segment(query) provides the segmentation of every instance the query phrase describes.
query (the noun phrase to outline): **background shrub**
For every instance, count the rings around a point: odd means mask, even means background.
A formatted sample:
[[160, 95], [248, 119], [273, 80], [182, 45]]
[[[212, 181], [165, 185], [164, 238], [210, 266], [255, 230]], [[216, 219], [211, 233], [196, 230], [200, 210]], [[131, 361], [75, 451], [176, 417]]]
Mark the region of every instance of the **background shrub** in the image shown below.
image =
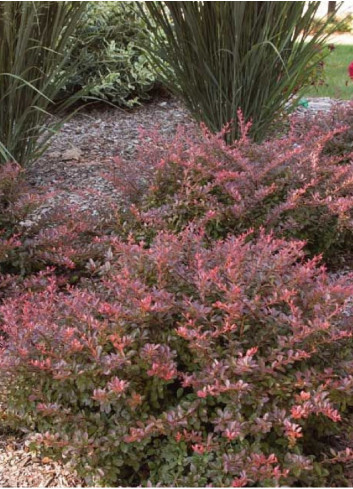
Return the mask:
[[123, 106], [129, 107], [148, 97], [148, 92], [155, 86], [155, 77], [141, 48], [146, 32], [144, 23], [138, 14], [136, 2], [88, 2], [83, 22], [77, 31], [78, 42], [72, 52], [67, 64], [68, 69], [72, 72], [71, 66], [80, 66], [81, 70], [76, 70], [69, 79], [61, 96], [66, 96], [84, 88], [84, 94], [108, 100]]
[[151, 33], [151, 45], [147, 48], [163, 82], [181, 96], [194, 116], [205, 123], [211, 131], [218, 132], [228, 121], [235, 121], [227, 137], [232, 142], [239, 134], [236, 113], [240, 107], [246, 120], [252, 120], [252, 136], [258, 140], [263, 139], [275, 118], [295, 104], [293, 94], [304, 86], [313, 82], [313, 75], [321, 73], [316, 69], [326, 53], [322, 48], [330, 31], [327, 27], [330, 17], [323, 23], [312, 37], [308, 37], [319, 2], [290, 2], [147, 2], [140, 7], [142, 14], [147, 10], [149, 15], [144, 17]]
[[345, 304], [353, 291], [350, 276], [331, 282], [317, 260], [303, 261], [303, 243], [279, 240], [264, 234], [252, 241], [245, 235], [209, 244], [199, 232], [185, 230], [178, 236], [161, 232], [149, 248], [132, 241], [128, 243], [115, 238], [108, 240], [112, 250], [101, 263], [90, 264], [97, 278], [86, 287], [63, 289], [53, 276], [41, 275], [25, 282], [23, 292], [5, 302], [1, 308], [3, 331], [8, 346], [1, 353], [1, 367], [17, 379], [9, 388], [9, 405], [3, 422], [39, 431], [34, 442], [49, 453], [74, 458], [89, 483], [129, 485], [204, 486], [210, 483], [217, 486], [325, 484], [334, 472], [327, 460], [327, 437], [340, 432], [344, 406], [351, 402], [351, 329], [345, 317]]

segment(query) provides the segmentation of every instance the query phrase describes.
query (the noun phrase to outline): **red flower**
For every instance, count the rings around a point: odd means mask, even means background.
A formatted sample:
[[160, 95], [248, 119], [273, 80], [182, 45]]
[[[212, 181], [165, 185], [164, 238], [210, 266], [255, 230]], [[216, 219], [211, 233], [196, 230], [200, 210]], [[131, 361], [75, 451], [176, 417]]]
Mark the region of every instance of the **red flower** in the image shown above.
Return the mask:
[[349, 64], [348, 69], [349, 76], [353, 81], [353, 61]]

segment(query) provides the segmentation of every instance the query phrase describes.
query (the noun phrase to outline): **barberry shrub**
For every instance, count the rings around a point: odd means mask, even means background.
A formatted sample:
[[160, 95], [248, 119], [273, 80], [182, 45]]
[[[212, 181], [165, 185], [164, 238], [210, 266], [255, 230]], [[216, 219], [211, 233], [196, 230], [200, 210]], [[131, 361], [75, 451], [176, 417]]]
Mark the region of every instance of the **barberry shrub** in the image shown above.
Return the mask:
[[[85, 275], [86, 266], [87, 262], [103, 256], [107, 248], [93, 239], [102, 234], [105, 221], [100, 222], [100, 216], [94, 216], [75, 207], [70, 205], [61, 204], [60, 207], [54, 207], [46, 214], [32, 221], [24, 221], [20, 227], [20, 234], [21, 244], [16, 254], [12, 258], [12, 265], [20, 269], [23, 275], [28, 275], [50, 267], [55, 267], [57, 273], [65, 274], [71, 283], [77, 281], [81, 275]], [[28, 227], [23, 226], [28, 223]]]
[[[51, 267], [56, 267], [57, 272], [72, 271], [82, 274], [89, 259], [104, 255], [105, 251], [101, 245], [94, 242], [92, 238], [102, 234], [103, 227], [109, 228], [109, 224], [102, 216], [96, 217], [83, 212], [72, 206], [63, 204], [59, 207], [54, 205], [49, 209], [41, 211], [41, 204], [53, 198], [53, 194], [45, 193], [41, 195], [29, 187], [24, 171], [17, 163], [9, 162], [0, 167], [0, 276], [11, 273], [14, 279], [16, 274], [24, 276]], [[71, 274], [71, 280], [75, 277]]]
[[242, 137], [232, 145], [225, 145], [224, 138], [227, 128], [217, 135], [213, 135], [203, 126], [201, 135], [189, 135], [180, 130], [173, 141], [166, 145], [158, 134], [150, 134], [148, 143], [143, 145], [144, 151], [139, 154], [140, 170], [121, 181], [123, 162], [116, 158], [114, 175], [120, 175], [120, 179], [115, 179], [122, 190], [136, 196], [142, 173], [144, 177], [140, 204], [131, 209], [134, 216], [133, 223], [139, 221], [140, 230], [146, 239], [158, 229], [172, 230], [178, 232], [193, 222], [205, 226], [210, 238], [223, 238], [229, 234], [237, 235], [251, 228], [258, 230], [262, 227], [280, 237], [293, 238], [307, 241], [306, 249], [313, 255], [322, 253], [327, 260], [338, 257], [340, 252], [352, 252], [353, 210], [353, 165], [350, 151], [333, 150], [337, 144], [347, 141], [345, 121], [335, 120], [332, 112], [327, 118], [336, 122], [331, 128], [314, 124], [310, 129], [299, 119], [294, 118], [290, 132], [284, 137], [257, 144], [250, 140], [247, 135], [250, 124], [245, 124], [239, 112], [239, 125], [242, 131]]
[[99, 239], [111, 248], [103, 261], [90, 261], [88, 269], [95, 279], [64, 289], [54, 276], [44, 272], [25, 281], [22, 293], [5, 301], [1, 307], [2, 329], [8, 341], [1, 353], [1, 369], [17, 381], [8, 386], [8, 406], [2, 421], [35, 430], [34, 443], [50, 453], [73, 459], [88, 482], [109, 485], [219, 486], [324, 485], [332, 474], [332, 463], [350, 459], [351, 451], [329, 455], [327, 439], [341, 432], [345, 408], [352, 400], [352, 329], [347, 317], [347, 301], [353, 292], [351, 275], [331, 280], [317, 258], [306, 260], [302, 242], [279, 239], [262, 231], [258, 239], [248, 233], [210, 243], [205, 230], [188, 227], [178, 234], [160, 231], [149, 246], [132, 238], [128, 241], [110, 237]]
[[25, 181], [23, 171], [19, 165], [11, 162], [8, 162], [0, 167], [0, 297], [17, 281], [17, 277], [8, 273], [13, 271], [13, 260], [18, 254], [22, 244], [18, 227], [18, 223], [34, 210], [38, 203], [38, 198], [29, 192]]
[[353, 150], [353, 103], [346, 101], [333, 104], [330, 111], [326, 113], [321, 112], [313, 114], [308, 114], [304, 117], [300, 116], [293, 116], [293, 127], [298, 138], [304, 137], [310, 131], [315, 131], [318, 133], [326, 133], [335, 128], [344, 126], [346, 130], [337, 134], [331, 139], [327, 143], [324, 149], [324, 153], [345, 156], [349, 160]]
[[35, 209], [38, 199], [30, 192], [26, 182], [23, 169], [16, 163], [8, 162], [0, 167], [0, 230], [8, 237], [13, 233], [19, 221], [25, 218], [29, 213]]

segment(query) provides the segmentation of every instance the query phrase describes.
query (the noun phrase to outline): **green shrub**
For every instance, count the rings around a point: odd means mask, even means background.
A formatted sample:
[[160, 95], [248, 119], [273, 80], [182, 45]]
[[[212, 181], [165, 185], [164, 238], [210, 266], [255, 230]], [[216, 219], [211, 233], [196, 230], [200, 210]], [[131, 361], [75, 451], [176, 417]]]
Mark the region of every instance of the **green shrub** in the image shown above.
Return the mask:
[[83, 67], [70, 78], [62, 95], [73, 93], [78, 90], [85, 89], [85, 94], [114, 102], [120, 105], [129, 107], [148, 97], [148, 93], [153, 87], [155, 83], [155, 76], [152, 72], [145, 56], [141, 50], [142, 41], [145, 35], [145, 27], [138, 13], [136, 2], [89, 2], [84, 21], [78, 30], [77, 34], [79, 41], [72, 53], [68, 65], [69, 69], [72, 64]]
[[[1, 2], [0, 9], [0, 163], [12, 160], [22, 164], [27, 164], [36, 159], [45, 147], [48, 140], [61, 123], [56, 120], [48, 122], [48, 112], [53, 100], [67, 80], [69, 73], [62, 69], [69, 54], [67, 45], [72, 44], [72, 37], [78, 22], [85, 8], [84, 2]], [[71, 103], [67, 100], [66, 107]]]
[[145, 14], [145, 19], [153, 35], [150, 50], [150, 57], [156, 65], [163, 81], [182, 97], [195, 117], [206, 124], [211, 131], [218, 132], [229, 121], [235, 122], [227, 138], [231, 141], [239, 135], [236, 113], [241, 108], [246, 121], [252, 120], [252, 136], [258, 140], [263, 138], [275, 118], [294, 105], [293, 94], [307, 84], [311, 84], [318, 64], [326, 54], [322, 48], [327, 35], [323, 33], [325, 25], [310, 39], [309, 31], [320, 2], [290, 2], [180, 2], [146, 2], [141, 8], [142, 14], [146, 8], [153, 21]]

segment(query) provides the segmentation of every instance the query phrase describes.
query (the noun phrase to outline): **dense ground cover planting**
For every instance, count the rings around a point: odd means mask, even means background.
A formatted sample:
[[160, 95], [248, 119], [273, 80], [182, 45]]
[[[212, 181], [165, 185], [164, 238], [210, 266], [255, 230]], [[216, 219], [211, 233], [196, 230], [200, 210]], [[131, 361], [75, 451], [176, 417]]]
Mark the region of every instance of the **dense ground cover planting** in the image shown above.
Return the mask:
[[[352, 380], [342, 367], [350, 359], [351, 333], [343, 314], [345, 300], [353, 293], [348, 277], [330, 284], [324, 271], [318, 268], [316, 261], [303, 263], [302, 243], [288, 243], [263, 235], [256, 241], [247, 243], [244, 236], [229, 239], [206, 248], [199, 233], [184, 231], [179, 237], [161, 233], [150, 248], [114, 240], [103, 278], [87, 289], [62, 291], [54, 278], [41, 276], [29, 283], [23, 293], [7, 301], [1, 310], [10, 343], [1, 363], [16, 373], [16, 388], [12, 390], [10, 409], [30, 425], [34, 422], [40, 433], [37, 442], [71, 456], [79, 456], [83, 468], [89, 464], [88, 475], [103, 473], [105, 483], [141, 484], [149, 480], [155, 485], [205, 485], [211, 482], [221, 486], [241, 483], [266, 484], [282, 481], [311, 480], [312, 455], [320, 455], [320, 439], [335, 432], [341, 416], [337, 408], [349, 399]], [[307, 453], [310, 437], [318, 438], [318, 444]]]
[[[352, 116], [352, 107], [334, 110], [326, 119], [321, 116], [311, 123], [294, 119], [288, 136], [257, 145], [246, 137], [247, 128], [240, 116], [243, 137], [232, 146], [225, 146], [224, 133], [214, 136], [204, 129], [190, 136], [180, 129], [174, 140], [162, 140], [156, 133], [145, 135], [134, 165], [128, 169], [118, 159], [108, 177], [126, 194], [126, 204], [110, 218], [102, 222], [71, 208], [47, 216], [43, 222], [30, 217], [41, 202], [25, 189], [20, 168], [11, 164], [3, 167], [1, 178], [1, 280], [3, 301], [0, 309], [2, 344], [0, 367], [8, 380], [7, 409], [1, 414], [4, 424], [33, 431], [32, 443], [51, 456], [72, 457], [89, 484], [190, 486], [313, 485], [345, 484], [341, 465], [353, 455], [333, 442], [345, 431], [352, 404], [352, 329], [348, 303], [353, 294], [352, 275], [331, 278], [317, 252], [324, 253], [329, 265], [351, 253], [352, 199], [352, 165], [350, 155], [350, 132], [346, 126]], [[33, 226], [22, 225], [29, 216]]]
[[[318, 2], [159, 2], [136, 6], [136, 2], [29, 2], [11, 2], [0, 6], [1, 53], [0, 74], [6, 82], [1, 95], [0, 191], [0, 416], [3, 428], [27, 432], [30, 446], [48, 459], [71, 460], [87, 484], [109, 486], [213, 486], [348, 485], [344, 463], [352, 461], [352, 321], [353, 274], [340, 269], [352, 263], [353, 221], [352, 104], [335, 107], [328, 115], [315, 118], [288, 117], [288, 110], [297, 104], [295, 93], [321, 76], [324, 40], [332, 28], [322, 23], [313, 38], [309, 38]], [[144, 98], [159, 76], [182, 97], [196, 117], [204, 122], [198, 130], [192, 123], [170, 136], [171, 123], [159, 131], [141, 133], [140, 147], [132, 159], [134, 124], [130, 125], [124, 156], [115, 158], [95, 185], [99, 167], [81, 155], [93, 144], [98, 155], [94, 131], [76, 139], [86, 148], [64, 147], [51, 161], [69, 162], [54, 173], [40, 165], [46, 178], [36, 175], [37, 193], [23, 167], [36, 159], [61, 123], [58, 110], [48, 133], [44, 124], [55, 101], [64, 100], [63, 108], [92, 95], [129, 108]], [[116, 151], [116, 143], [127, 131], [122, 130], [103, 140], [113, 144], [109, 156]], [[65, 184], [85, 166], [78, 186]], [[143, 52], [148, 27], [150, 43]], [[219, 134], [212, 134], [232, 118]], [[145, 55], [154, 63], [154, 75]], [[114, 128], [116, 120], [103, 127]]]

